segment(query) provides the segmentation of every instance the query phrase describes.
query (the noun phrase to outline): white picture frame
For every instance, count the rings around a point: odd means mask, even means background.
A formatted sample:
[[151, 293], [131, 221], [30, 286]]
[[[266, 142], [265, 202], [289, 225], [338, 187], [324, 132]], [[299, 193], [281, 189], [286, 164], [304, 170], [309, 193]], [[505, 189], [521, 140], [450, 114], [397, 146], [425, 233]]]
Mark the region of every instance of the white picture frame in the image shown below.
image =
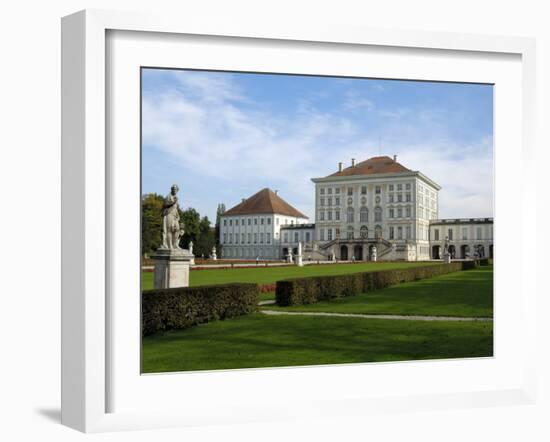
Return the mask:
[[[521, 108], [519, 121], [512, 122], [520, 147], [523, 181], [513, 195], [523, 201], [521, 219], [524, 224], [535, 217], [536, 192], [528, 172], [532, 169], [535, 156], [534, 122], [535, 104], [535, 45], [532, 39], [522, 38], [350, 28], [342, 26], [318, 26], [297, 27], [279, 24], [268, 27], [251, 23], [220, 23], [203, 20], [95, 10], [87, 10], [65, 17], [62, 22], [62, 384], [62, 423], [85, 432], [211, 424], [217, 422], [250, 422], [266, 420], [328, 416], [335, 413], [341, 415], [362, 415], [382, 408], [387, 412], [421, 408], [426, 409], [497, 405], [501, 403], [533, 403], [536, 392], [534, 338], [527, 341], [514, 369], [519, 374], [512, 381], [485, 389], [480, 385], [454, 393], [446, 391], [443, 382], [424, 394], [390, 392], [373, 396], [359, 391], [351, 395], [330, 390], [324, 398], [311, 396], [313, 390], [304, 390], [303, 395], [309, 406], [304, 408], [294, 397], [295, 407], [283, 407], [275, 400], [272, 407], [255, 407], [253, 399], [245, 394], [229, 403], [240, 413], [233, 415], [197, 406], [195, 411], [172, 407], [129, 410], [112, 408], [109, 397], [114, 387], [111, 376], [114, 358], [108, 330], [116, 319], [109, 299], [111, 254], [113, 204], [117, 197], [113, 191], [113, 167], [106, 122], [111, 117], [108, 102], [109, 85], [108, 56], [118, 56], [108, 50], [107, 33], [141, 33], [144, 42], [150, 36], [215, 36], [222, 40], [243, 39], [258, 42], [282, 42], [286, 45], [329, 45], [335, 50], [368, 46], [382, 53], [399, 47], [401, 51], [426, 50], [436, 57], [452, 54], [471, 54], [479, 60], [496, 53], [519, 60], [521, 79], [520, 90], [511, 92], [519, 97]], [[529, 274], [526, 257], [535, 254], [534, 244], [523, 240], [522, 247], [510, 259], [519, 259], [523, 266], [521, 279], [517, 283], [521, 292], [519, 325], [525, 336], [534, 336], [536, 324], [526, 318], [535, 318], [536, 280], [524, 277]], [[248, 370], [195, 374], [192, 382], [239, 383]], [[253, 370], [258, 387], [270, 376], [298, 380], [305, 369]], [[333, 366], [324, 368], [323, 376], [358, 376], [366, 369], [363, 363], [345, 367]], [[438, 365], [449, 374], [466, 369], [460, 361]], [[397, 370], [395, 364], [378, 364], [367, 369], [382, 371]], [[166, 385], [176, 382], [177, 376], [164, 376], [162, 382]], [[506, 275], [505, 259], [499, 266]], [[497, 155], [511, 155], [497, 149]], [[500, 234], [496, 223], [495, 238]], [[240, 383], [245, 390], [250, 384]], [[512, 253], [503, 251], [501, 256]]]

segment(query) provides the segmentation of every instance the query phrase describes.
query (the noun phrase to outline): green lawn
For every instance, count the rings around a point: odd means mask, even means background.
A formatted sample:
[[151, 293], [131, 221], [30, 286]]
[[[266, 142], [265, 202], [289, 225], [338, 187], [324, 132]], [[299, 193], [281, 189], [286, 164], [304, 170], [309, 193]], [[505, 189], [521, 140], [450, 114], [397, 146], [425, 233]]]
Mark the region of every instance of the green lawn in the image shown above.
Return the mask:
[[[311, 276], [335, 275], [410, 267], [414, 267], [426, 265], [434, 265], [434, 263], [428, 262], [369, 262], [371, 263], [349, 264], [339, 264], [309, 265], [302, 267], [293, 266], [279, 267], [240, 268], [230, 269], [204, 270], [190, 271], [190, 286], [196, 286], [214, 284], [237, 282], [254, 282], [260, 284], [269, 284], [284, 279]], [[142, 272], [142, 290], [153, 289], [153, 272]]]
[[188, 329], [150, 336], [143, 339], [142, 371], [148, 373], [159, 372], [309, 365], [388, 361], [493, 356], [493, 330], [491, 322], [433, 322], [327, 317], [313, 317], [267, 316], [259, 313], [229, 320], [213, 322]]
[[289, 311], [330, 312], [345, 313], [423, 315], [473, 317], [493, 317], [493, 267], [489, 266], [467, 271], [456, 272], [411, 283], [405, 283], [380, 290], [376, 290], [360, 295], [307, 305], [290, 307], [265, 306], [266, 309]]

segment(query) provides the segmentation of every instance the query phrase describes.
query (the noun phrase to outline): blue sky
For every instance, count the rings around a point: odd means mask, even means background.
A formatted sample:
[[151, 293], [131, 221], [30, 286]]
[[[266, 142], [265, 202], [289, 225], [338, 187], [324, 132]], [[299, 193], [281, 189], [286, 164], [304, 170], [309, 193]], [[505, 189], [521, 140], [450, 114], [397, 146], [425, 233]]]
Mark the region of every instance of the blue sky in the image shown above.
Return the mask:
[[419, 170], [441, 185], [439, 214], [441, 218], [493, 216], [493, 88], [489, 85], [261, 74], [151, 69], [143, 69], [142, 74], [142, 185], [144, 193], [154, 192], [166, 194], [173, 183], [179, 184], [182, 207], [192, 207], [214, 220], [217, 203], [224, 203], [229, 208], [265, 187], [279, 190], [279, 195], [314, 220], [314, 187], [309, 178], [325, 176], [336, 171], [339, 160], [347, 167], [355, 157], [358, 162], [377, 155], [398, 155], [398, 161], [410, 169]]

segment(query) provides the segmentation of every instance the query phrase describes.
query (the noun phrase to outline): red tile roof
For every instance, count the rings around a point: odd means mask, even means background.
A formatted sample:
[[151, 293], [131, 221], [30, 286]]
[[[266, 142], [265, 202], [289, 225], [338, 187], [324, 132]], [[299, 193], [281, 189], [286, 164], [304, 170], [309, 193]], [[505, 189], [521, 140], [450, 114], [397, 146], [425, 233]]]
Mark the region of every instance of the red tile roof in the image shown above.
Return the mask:
[[232, 216], [233, 215], [256, 214], [278, 214], [301, 218], [308, 218], [307, 216], [300, 212], [285, 201], [269, 188], [264, 188], [239, 204], [226, 211], [224, 215]]
[[388, 156], [379, 156], [377, 157], [373, 157], [362, 162], [357, 163], [353, 166], [348, 167], [339, 172], [334, 173], [328, 176], [344, 176], [361, 175], [382, 174], [389, 173], [410, 172], [410, 170]]

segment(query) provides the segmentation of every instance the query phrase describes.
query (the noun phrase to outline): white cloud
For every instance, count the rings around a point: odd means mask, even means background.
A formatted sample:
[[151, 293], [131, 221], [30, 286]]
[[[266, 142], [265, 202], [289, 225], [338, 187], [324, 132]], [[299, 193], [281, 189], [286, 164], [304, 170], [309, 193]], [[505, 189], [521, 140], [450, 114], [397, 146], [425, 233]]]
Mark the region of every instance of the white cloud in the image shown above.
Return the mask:
[[[180, 164], [183, 171], [215, 180], [230, 188], [236, 183], [250, 183], [248, 193], [254, 193], [263, 187], [278, 188], [281, 196], [314, 219], [313, 186], [309, 178], [327, 175], [335, 171], [340, 160], [348, 164], [352, 156], [359, 161], [378, 154], [378, 134], [368, 134], [355, 122], [335, 111], [321, 112], [310, 104], [286, 115], [275, 114], [247, 97], [229, 74], [212, 75], [195, 72], [190, 75], [174, 73], [178, 87], [143, 95], [143, 147], [156, 150], [163, 156], [168, 155]], [[399, 153], [399, 161], [409, 168], [421, 171], [443, 186], [440, 196], [440, 216], [455, 217], [492, 216], [492, 149], [490, 138], [468, 145], [462, 145], [441, 135], [441, 127], [424, 142], [418, 142], [419, 133], [430, 132], [430, 127], [436, 120], [427, 110], [418, 121], [423, 127], [405, 122], [409, 113], [406, 109], [384, 110], [393, 118], [391, 125], [385, 128], [384, 140], [389, 142], [393, 153]], [[345, 107], [374, 109], [374, 103], [354, 93], [347, 93]], [[227, 201], [228, 206], [249, 195], [233, 196], [234, 201]], [[219, 189], [220, 193], [228, 189]]]

